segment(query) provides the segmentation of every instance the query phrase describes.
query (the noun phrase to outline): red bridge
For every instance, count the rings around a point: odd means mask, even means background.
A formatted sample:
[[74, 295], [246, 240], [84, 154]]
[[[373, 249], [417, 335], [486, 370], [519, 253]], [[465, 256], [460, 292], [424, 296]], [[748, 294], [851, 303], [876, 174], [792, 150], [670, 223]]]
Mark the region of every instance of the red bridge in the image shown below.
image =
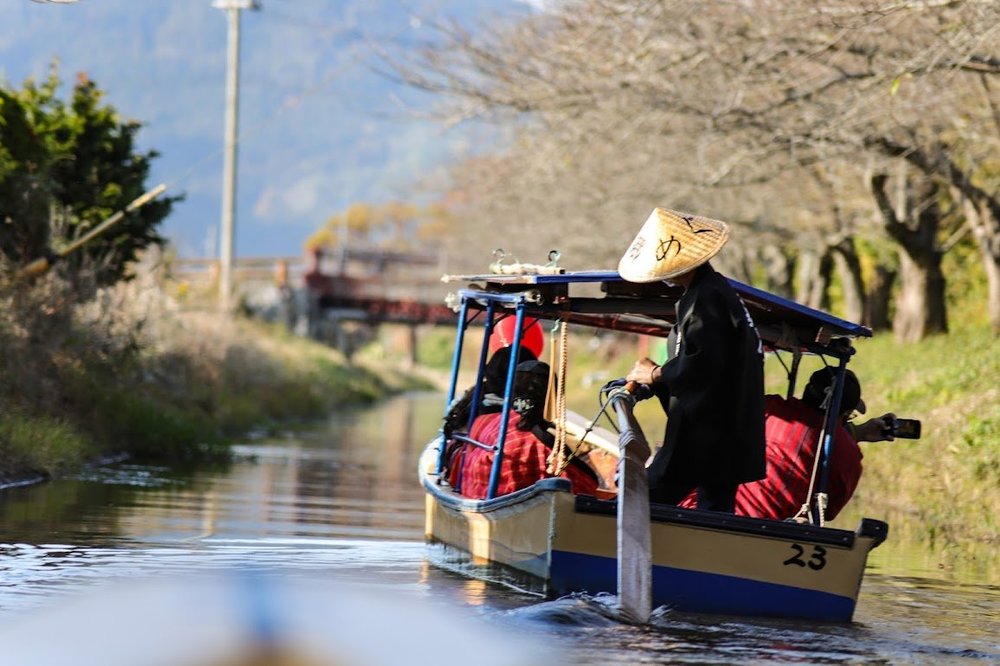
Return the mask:
[[[442, 256], [434, 254], [354, 247], [315, 251], [306, 258], [257, 257], [237, 259], [234, 263], [234, 289], [241, 305], [261, 318], [282, 322], [298, 333], [329, 342], [348, 355], [360, 346], [374, 339], [380, 324], [400, 324], [410, 329], [406, 341], [391, 343], [408, 345], [410, 358], [415, 359], [417, 328], [426, 325], [454, 326], [458, 316], [443, 303], [449, 290], [439, 279], [446, 269]], [[212, 294], [218, 282], [218, 261], [211, 259], [178, 259], [169, 267], [172, 276], [190, 287], [200, 286]]]
[[440, 281], [443, 265], [439, 257], [428, 254], [367, 249], [347, 249], [328, 254], [314, 250], [310, 267], [301, 277], [313, 316], [363, 322], [371, 324], [390, 323], [444, 325], [453, 326], [457, 315], [443, 303], [447, 290]]

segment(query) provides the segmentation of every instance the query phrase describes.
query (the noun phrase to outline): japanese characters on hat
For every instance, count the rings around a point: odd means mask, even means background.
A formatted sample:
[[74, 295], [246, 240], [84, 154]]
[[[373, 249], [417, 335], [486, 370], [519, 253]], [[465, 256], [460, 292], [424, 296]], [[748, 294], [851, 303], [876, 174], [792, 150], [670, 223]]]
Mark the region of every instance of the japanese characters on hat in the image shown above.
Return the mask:
[[626, 280], [633, 282], [652, 282], [678, 276], [702, 265], [718, 253], [729, 238], [729, 225], [721, 221], [701, 216], [678, 212], [658, 207], [651, 214], [619, 262], [618, 272]]

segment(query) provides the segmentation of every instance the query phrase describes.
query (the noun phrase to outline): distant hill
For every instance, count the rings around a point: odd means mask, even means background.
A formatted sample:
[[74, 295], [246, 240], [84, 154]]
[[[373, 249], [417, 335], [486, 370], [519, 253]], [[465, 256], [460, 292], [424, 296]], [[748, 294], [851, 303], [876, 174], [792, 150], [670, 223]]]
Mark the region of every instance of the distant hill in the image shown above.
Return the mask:
[[[372, 43], [416, 44], [431, 38], [425, 21], [448, 16], [468, 25], [528, 11], [528, 3], [504, 0], [261, 0], [262, 11], [243, 12], [242, 33], [239, 177], [236, 250], [238, 256], [298, 255], [307, 236], [332, 214], [354, 201], [385, 202], [405, 195], [417, 177], [426, 177], [451, 156], [464, 154], [478, 141], [470, 139], [471, 127], [445, 131], [435, 125], [406, 119], [405, 107], [424, 107], [432, 101], [376, 74], [363, 63], [372, 59]], [[141, 147], [161, 152], [149, 185], [164, 181], [187, 196], [162, 229], [183, 256], [203, 256], [216, 253], [220, 212], [227, 17], [208, 0], [81, 0], [75, 4], [50, 4], [20, 0], [5, 0], [0, 9], [0, 77], [18, 88], [27, 76], [44, 77], [53, 58], [58, 58], [64, 82], [85, 71], [108, 95], [121, 114], [147, 124], [139, 136]]]

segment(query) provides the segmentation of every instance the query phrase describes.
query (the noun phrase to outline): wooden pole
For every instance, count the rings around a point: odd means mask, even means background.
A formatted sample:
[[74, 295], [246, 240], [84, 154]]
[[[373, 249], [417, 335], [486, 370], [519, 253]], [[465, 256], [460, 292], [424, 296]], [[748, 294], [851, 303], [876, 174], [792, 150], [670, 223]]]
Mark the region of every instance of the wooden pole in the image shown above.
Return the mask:
[[228, 25], [226, 94], [222, 210], [221, 216], [219, 302], [220, 310], [227, 312], [231, 309], [232, 287], [232, 267], [234, 252], [235, 218], [239, 84], [240, 10], [259, 8], [257, 0], [216, 0], [212, 5], [227, 12]]
[[25, 266], [16, 273], [16, 279], [26, 279], [36, 277], [45, 273], [58, 260], [67, 256], [109, 229], [123, 219], [127, 213], [134, 211], [150, 202], [166, 190], [166, 184], [160, 184], [136, 198], [123, 209], [116, 212], [81, 237], [60, 250], [35, 260]]

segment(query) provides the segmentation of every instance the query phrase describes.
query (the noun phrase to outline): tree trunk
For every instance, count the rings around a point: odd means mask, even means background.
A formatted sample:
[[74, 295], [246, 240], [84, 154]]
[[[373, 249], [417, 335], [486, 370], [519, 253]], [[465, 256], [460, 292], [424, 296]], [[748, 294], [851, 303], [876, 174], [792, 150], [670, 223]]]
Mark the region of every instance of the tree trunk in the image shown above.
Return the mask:
[[833, 268], [833, 261], [832, 254], [828, 251], [824, 251], [819, 257], [816, 267], [816, 272], [813, 279], [806, 304], [813, 308], [826, 311], [830, 310], [829, 286]]
[[794, 259], [778, 246], [769, 244], [762, 249], [760, 257], [764, 267], [765, 272], [766, 290], [786, 298], [793, 298], [793, 288], [795, 264]]
[[967, 201], [965, 208], [967, 222], [970, 226], [975, 237], [983, 260], [984, 271], [987, 278], [987, 307], [990, 324], [994, 334], [1000, 335], [1000, 219], [993, 219], [993, 209], [986, 205], [976, 206]]
[[[884, 137], [876, 137], [865, 140], [868, 145], [876, 147], [886, 155], [902, 158], [927, 174], [938, 174], [966, 198], [967, 219], [979, 244], [988, 281], [988, 311], [992, 328], [1000, 336], [1000, 264], [1000, 199], [989, 191], [977, 186], [973, 180], [956, 162], [949, 158], [946, 144], [939, 145], [936, 151], [929, 152], [914, 147], [896, 143]], [[873, 192], [877, 188], [876, 179], [884, 183], [885, 175], [872, 177]]]
[[882, 215], [883, 226], [888, 234], [899, 243], [900, 269], [900, 293], [896, 303], [893, 330], [898, 340], [905, 343], [919, 340], [930, 334], [947, 332], [947, 315], [945, 299], [945, 281], [941, 268], [943, 255], [936, 238], [941, 216], [937, 201], [938, 185], [931, 177], [925, 177], [916, 182], [908, 183], [903, 221], [898, 218], [885, 193], [886, 174], [877, 174], [871, 178], [871, 189]]
[[739, 275], [736, 277], [741, 281], [748, 284], [752, 284], [753, 280], [753, 267], [754, 259], [752, 252], [741, 252], [739, 256], [738, 267]]
[[901, 263], [900, 272], [900, 290], [896, 303], [896, 312], [893, 322], [893, 330], [896, 337], [900, 342], [911, 342], [920, 340], [930, 334], [947, 332], [946, 314], [944, 292], [945, 281], [940, 267], [940, 257], [912, 256], [902, 249], [899, 254]]
[[797, 264], [797, 278], [796, 300], [801, 303], [813, 308], [825, 310], [829, 308], [829, 299], [828, 288], [833, 265], [831, 256], [828, 250], [819, 253], [811, 249], [801, 251]]
[[875, 266], [875, 273], [866, 295], [866, 314], [862, 321], [874, 331], [885, 331], [891, 328], [889, 307], [892, 288], [895, 282], [897, 275], [895, 271], [886, 266], [880, 264]]
[[863, 322], [866, 310], [866, 297], [860, 262], [855, 249], [853, 239], [849, 237], [842, 240], [832, 248], [834, 261], [843, 287], [844, 301], [844, 318], [853, 322]]
[[807, 304], [809, 300], [818, 270], [819, 261], [817, 255], [813, 250], [801, 250], [796, 264], [797, 284], [795, 294], [795, 300], [800, 303]]
[[983, 252], [984, 266], [987, 277], [988, 291], [988, 313], [991, 326], [994, 334], [1000, 337], [1000, 252], [995, 252], [991, 253], [984, 249]]

